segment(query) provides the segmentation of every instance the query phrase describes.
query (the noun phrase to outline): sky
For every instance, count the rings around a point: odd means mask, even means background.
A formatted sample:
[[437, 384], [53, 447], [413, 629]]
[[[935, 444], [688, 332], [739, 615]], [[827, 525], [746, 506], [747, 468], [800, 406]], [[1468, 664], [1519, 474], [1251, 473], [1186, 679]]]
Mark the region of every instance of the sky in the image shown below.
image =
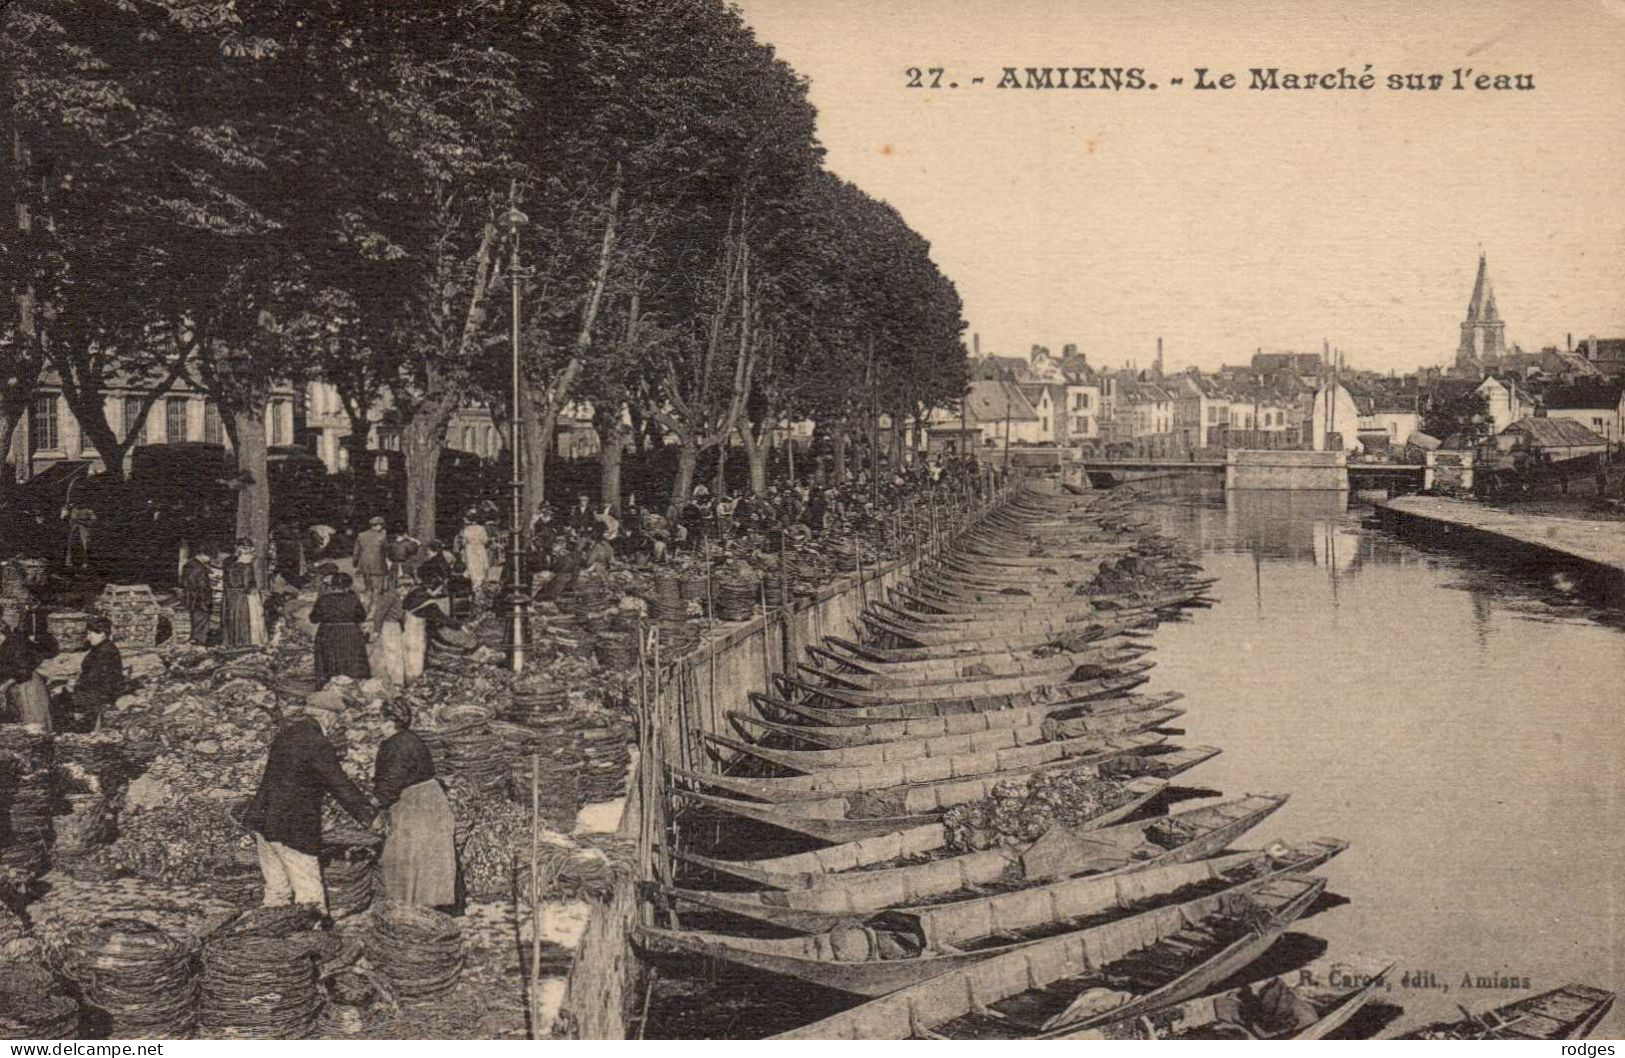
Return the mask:
[[[1398, 372], [1452, 362], [1481, 250], [1485, 255], [1509, 342], [1528, 348], [1625, 334], [1625, 66], [1625, 0], [1187, 0], [1154, 4], [1117, 0], [738, 0], [747, 23], [809, 82], [830, 169], [896, 207], [932, 244], [933, 257], [958, 287], [983, 353], [1025, 354], [1032, 344], [1077, 344], [1095, 365], [1150, 364], [1161, 335], [1168, 369], [1244, 362], [1256, 349], [1318, 351], [1326, 340], [1356, 367]], [[1143, 67], [1157, 90], [999, 90], [1003, 67]], [[1362, 73], [1368, 63], [1379, 82], [1373, 91], [1248, 91], [1249, 68]], [[1534, 76], [1534, 91], [1450, 90], [1453, 69]], [[1389, 73], [1444, 73], [1442, 91], [1387, 91]], [[1194, 90], [1195, 68], [1237, 73], [1237, 89]], [[908, 67], [945, 68], [939, 89], [905, 87]]]

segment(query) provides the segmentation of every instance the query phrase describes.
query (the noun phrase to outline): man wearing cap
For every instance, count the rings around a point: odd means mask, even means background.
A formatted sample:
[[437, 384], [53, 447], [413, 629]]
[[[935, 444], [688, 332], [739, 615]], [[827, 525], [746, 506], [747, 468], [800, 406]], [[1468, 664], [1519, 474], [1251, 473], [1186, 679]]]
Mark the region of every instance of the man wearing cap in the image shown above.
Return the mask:
[[379, 598], [387, 586], [388, 574], [387, 535], [384, 528], [384, 520], [380, 515], [370, 518], [369, 528], [356, 536], [354, 555], [356, 572], [364, 582], [366, 594], [372, 599]]
[[346, 776], [328, 736], [344, 703], [337, 691], [321, 691], [307, 697], [303, 716], [293, 717], [278, 731], [269, 749], [266, 767], [256, 794], [242, 812], [241, 821], [253, 834], [265, 886], [263, 905], [269, 907], [308, 903], [327, 910], [318, 857], [322, 842], [322, 813], [324, 797], [331, 794], [348, 814], [363, 825], [371, 825], [376, 815], [362, 791]]

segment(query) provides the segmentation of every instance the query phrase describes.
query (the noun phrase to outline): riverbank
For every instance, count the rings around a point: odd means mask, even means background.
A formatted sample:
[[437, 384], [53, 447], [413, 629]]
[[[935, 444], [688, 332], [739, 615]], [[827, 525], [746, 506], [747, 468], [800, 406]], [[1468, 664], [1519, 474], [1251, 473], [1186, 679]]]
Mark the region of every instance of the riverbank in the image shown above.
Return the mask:
[[1471, 502], [1438, 497], [1406, 496], [1377, 505], [1377, 515], [1386, 526], [1430, 546], [1446, 548], [1469, 547], [1490, 557], [1517, 562], [1524, 558], [1543, 563], [1573, 563], [1577, 573], [1589, 577], [1611, 606], [1625, 602], [1625, 534], [1615, 522], [1509, 511]]
[[[1201, 781], [1216, 790], [1282, 790], [1293, 799], [1258, 829], [1257, 842], [1327, 831], [1351, 843], [1337, 863], [1337, 892], [1351, 901], [1317, 916], [1310, 931], [1337, 951], [1383, 952], [1399, 960], [1400, 976], [1380, 1004], [1400, 1007], [1383, 1035], [1402, 1034], [1430, 1021], [1457, 1016], [1456, 1002], [1478, 1011], [1578, 980], [1618, 991], [1625, 984], [1606, 924], [1620, 853], [1617, 777], [1625, 757], [1615, 674], [1625, 646], [1617, 611], [1601, 610], [1549, 575], [1525, 575], [1530, 560], [1513, 569], [1483, 562], [1477, 548], [1432, 549], [1365, 524], [1370, 509], [1325, 494], [1235, 493], [1194, 489], [1168, 490], [1149, 506], [1163, 531], [1198, 551], [1219, 603], [1195, 621], [1161, 627], [1149, 692], [1201, 689], [1183, 722], [1191, 741], [1234, 748], [1204, 766]], [[1625, 1026], [1616, 1012], [1594, 1036], [1609, 1039]]]

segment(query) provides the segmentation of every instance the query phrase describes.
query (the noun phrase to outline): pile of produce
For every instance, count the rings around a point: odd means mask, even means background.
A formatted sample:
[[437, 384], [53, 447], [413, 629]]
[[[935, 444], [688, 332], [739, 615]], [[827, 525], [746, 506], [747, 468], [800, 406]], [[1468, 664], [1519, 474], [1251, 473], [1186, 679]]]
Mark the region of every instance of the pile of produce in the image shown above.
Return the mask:
[[375, 910], [373, 925], [366, 938], [366, 954], [370, 963], [384, 975], [396, 997], [402, 1000], [425, 1000], [443, 995], [456, 985], [463, 963], [462, 938], [455, 920], [431, 909], [390, 902]]
[[509, 898], [513, 891], [516, 852], [522, 848], [528, 850], [530, 835], [528, 799], [525, 808], [511, 802], [497, 802], [470, 824], [459, 860], [467, 893], [472, 900], [493, 900]]
[[63, 966], [65, 974], [78, 983], [89, 1007], [109, 1020], [109, 1034], [114, 1038], [166, 1039], [185, 1038], [193, 1028], [196, 1006], [196, 971], [193, 947], [155, 926], [139, 920], [121, 919], [97, 923]]
[[1021, 845], [1038, 839], [1055, 826], [1077, 827], [1110, 810], [1128, 802], [1133, 797], [1121, 783], [1101, 778], [1097, 768], [1085, 767], [1067, 770], [1051, 770], [1025, 780], [1008, 780], [998, 783], [989, 797], [949, 808], [943, 818], [950, 847], [957, 852], [976, 851], [1000, 846]]
[[100, 851], [98, 858], [106, 865], [122, 869], [146, 879], [173, 885], [201, 884], [213, 880], [217, 871], [238, 861], [238, 850], [251, 848], [252, 838], [231, 815], [231, 806], [221, 801], [194, 798], [150, 809], [124, 812], [119, 821], [119, 836], [113, 844]]

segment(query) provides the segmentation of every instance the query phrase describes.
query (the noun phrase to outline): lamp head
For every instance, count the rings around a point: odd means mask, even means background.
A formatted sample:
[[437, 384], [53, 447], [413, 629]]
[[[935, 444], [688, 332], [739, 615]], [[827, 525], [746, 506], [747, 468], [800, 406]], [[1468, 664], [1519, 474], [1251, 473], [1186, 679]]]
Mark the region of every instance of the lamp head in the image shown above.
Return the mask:
[[515, 207], [510, 206], [502, 215], [499, 222], [504, 230], [510, 235], [517, 234], [529, 221], [527, 216], [521, 211]]

